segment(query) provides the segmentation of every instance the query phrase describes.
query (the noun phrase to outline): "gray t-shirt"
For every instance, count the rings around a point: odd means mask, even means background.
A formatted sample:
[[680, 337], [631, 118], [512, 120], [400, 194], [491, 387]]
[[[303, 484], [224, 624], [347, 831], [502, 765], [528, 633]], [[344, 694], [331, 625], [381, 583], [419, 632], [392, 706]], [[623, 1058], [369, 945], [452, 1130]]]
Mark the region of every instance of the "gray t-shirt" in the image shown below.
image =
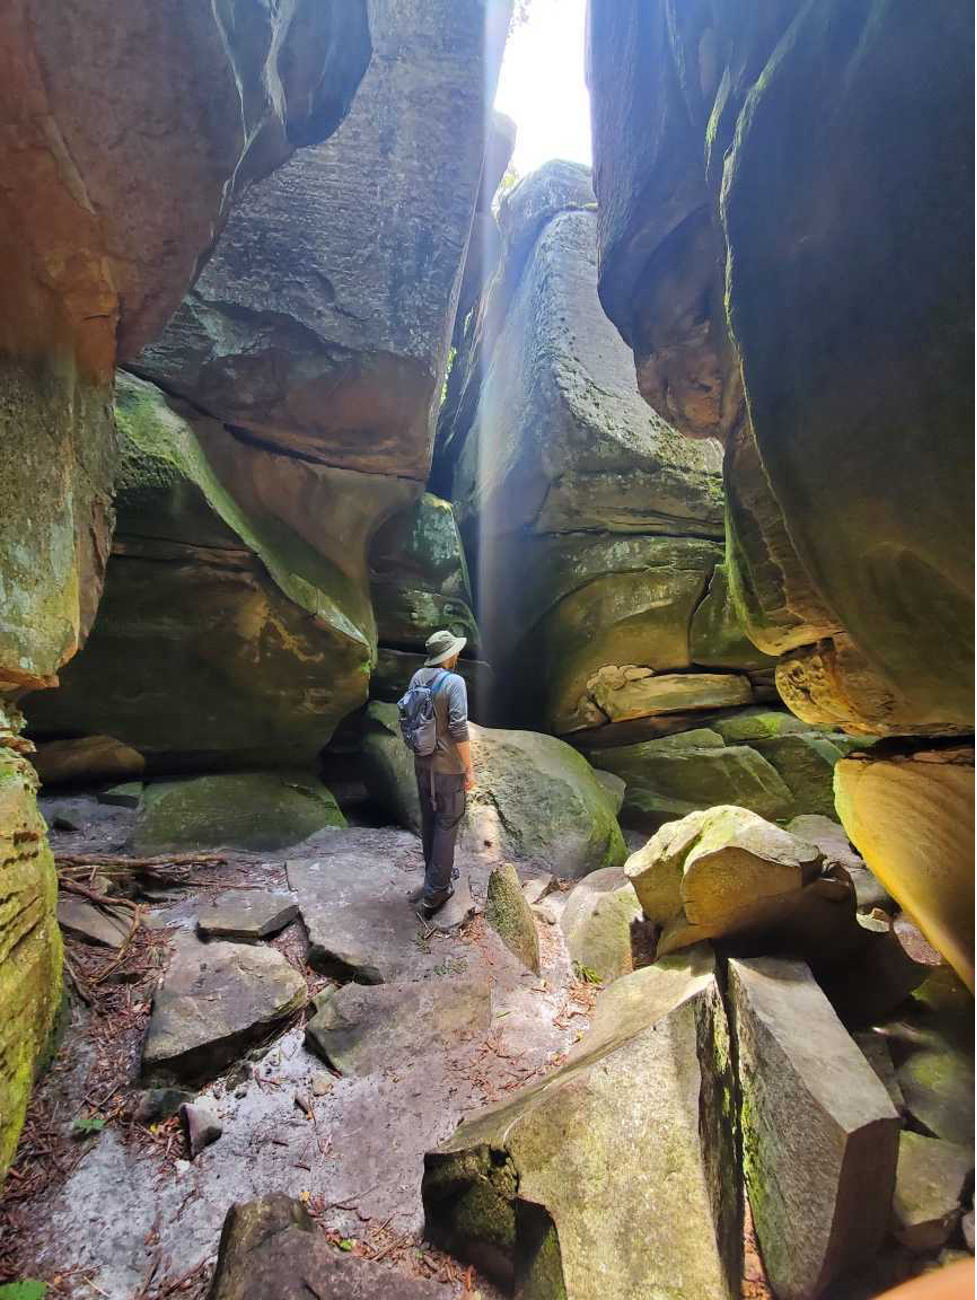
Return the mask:
[[425, 685], [431, 687], [441, 676], [445, 677], [434, 697], [434, 705], [437, 724], [437, 746], [434, 754], [427, 758], [415, 758], [416, 763], [426, 768], [432, 766], [436, 772], [463, 774], [465, 767], [457, 748], [457, 742], [469, 740], [467, 691], [464, 679], [456, 673], [450, 672], [445, 676], [445, 670], [437, 667], [429, 668], [425, 667], [417, 671], [411, 679], [410, 686]]

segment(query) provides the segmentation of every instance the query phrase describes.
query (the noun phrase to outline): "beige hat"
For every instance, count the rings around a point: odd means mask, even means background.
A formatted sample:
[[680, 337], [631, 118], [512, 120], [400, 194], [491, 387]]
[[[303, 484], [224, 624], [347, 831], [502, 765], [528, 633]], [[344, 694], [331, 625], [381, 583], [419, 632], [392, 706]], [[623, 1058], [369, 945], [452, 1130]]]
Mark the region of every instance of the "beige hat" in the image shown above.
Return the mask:
[[458, 653], [463, 649], [467, 642], [465, 637], [456, 636], [448, 630], [438, 630], [427, 639], [425, 646], [428, 656], [425, 662], [425, 666], [437, 666]]

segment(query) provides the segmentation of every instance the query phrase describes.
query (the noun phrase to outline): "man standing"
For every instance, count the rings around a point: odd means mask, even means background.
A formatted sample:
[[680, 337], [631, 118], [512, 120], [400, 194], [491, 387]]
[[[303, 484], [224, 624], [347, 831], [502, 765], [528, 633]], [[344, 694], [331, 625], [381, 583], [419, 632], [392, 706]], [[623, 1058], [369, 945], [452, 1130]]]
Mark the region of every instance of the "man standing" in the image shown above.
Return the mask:
[[455, 847], [459, 826], [466, 810], [466, 793], [476, 785], [469, 743], [467, 693], [464, 679], [454, 671], [467, 640], [443, 629], [434, 633], [426, 642], [427, 657], [424, 665], [412, 678], [409, 689], [426, 686], [432, 694], [436, 728], [436, 745], [430, 757], [415, 756], [415, 770], [421, 811], [425, 880], [418, 900], [424, 917], [432, 917], [453, 895], [452, 879]]

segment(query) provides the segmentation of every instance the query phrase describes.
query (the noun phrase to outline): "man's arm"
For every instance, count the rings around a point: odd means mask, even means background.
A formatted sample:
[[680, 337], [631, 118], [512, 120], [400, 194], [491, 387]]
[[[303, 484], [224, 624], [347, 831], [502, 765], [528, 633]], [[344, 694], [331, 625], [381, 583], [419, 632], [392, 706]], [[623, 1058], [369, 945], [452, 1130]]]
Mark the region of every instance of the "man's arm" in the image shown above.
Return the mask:
[[457, 674], [453, 674], [449, 682], [447, 691], [448, 701], [448, 732], [456, 747], [465, 769], [465, 790], [471, 790], [475, 784], [475, 777], [470, 748], [467, 712], [467, 689], [463, 678]]

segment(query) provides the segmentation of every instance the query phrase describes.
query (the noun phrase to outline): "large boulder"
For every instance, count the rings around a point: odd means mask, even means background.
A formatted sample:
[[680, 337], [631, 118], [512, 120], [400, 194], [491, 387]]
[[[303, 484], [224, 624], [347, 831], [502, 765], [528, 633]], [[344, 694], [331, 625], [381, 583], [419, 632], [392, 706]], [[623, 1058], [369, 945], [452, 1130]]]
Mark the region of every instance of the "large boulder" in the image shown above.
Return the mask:
[[223, 847], [260, 851], [289, 847], [328, 827], [345, 826], [345, 820], [330, 792], [311, 773], [278, 771], [214, 774], [152, 784], [146, 789], [129, 844], [137, 854], [152, 855], [173, 851]]
[[411, 498], [411, 488], [398, 479], [349, 473], [242, 443], [225, 427], [167, 399], [154, 385], [120, 374], [116, 414], [123, 439], [116, 540], [99, 621], [86, 649], [64, 670], [59, 691], [38, 693], [29, 700], [31, 720], [38, 734], [108, 730], [153, 760], [181, 758], [186, 764], [311, 762], [344, 716], [364, 702], [376, 643], [365, 550], [376, 520]]
[[0, 914], [0, 1033], [0, 1177], [12, 1159], [23, 1120], [37, 1063], [46, 1053], [61, 1003], [61, 940], [55, 916], [58, 883], [43, 821], [36, 807], [37, 777], [26, 758], [4, 742], [3, 733], [10, 724], [9, 740], [15, 738], [11, 718], [0, 702], [0, 884], [5, 902]]
[[[726, 1019], [710, 956], [703, 952], [636, 972], [616, 982], [599, 1000], [593, 1028], [555, 1073], [466, 1121], [446, 1143], [426, 1156], [423, 1189], [427, 1235], [432, 1241], [473, 1264], [509, 1292], [545, 1300], [597, 1300], [601, 1297], [669, 1294], [679, 1300], [729, 1300], [739, 1289], [741, 1240], [740, 1195], [733, 1131], [728, 1119], [733, 1089]], [[622, 1205], [627, 1207], [627, 1229], [622, 1231]]]
[[972, 855], [974, 835], [974, 749], [957, 746], [852, 755], [835, 766], [835, 785], [838, 813], [848, 836], [883, 887], [917, 922], [925, 935], [951, 964], [972, 992], [974, 987], [974, 928]]
[[480, 609], [488, 655], [499, 675], [500, 693], [512, 716], [562, 733], [606, 721], [588, 700], [588, 680], [603, 666], [641, 664], [666, 672], [692, 668], [688, 629], [720, 557], [721, 511], [718, 445], [684, 445], [667, 423], [650, 413], [635, 391], [628, 352], [601, 311], [596, 292], [595, 222], [589, 171], [573, 164], [552, 161], [522, 181], [502, 205], [503, 251], [498, 273], [486, 288], [452, 375], [440, 420], [436, 473], [441, 490], [451, 493], [465, 538], [478, 553]]
[[[468, 806], [459, 841], [461, 849], [479, 858], [537, 860], [562, 876], [581, 876], [602, 867], [622, 864], [626, 856], [624, 841], [605, 794], [588, 763], [567, 744], [552, 737], [529, 732], [483, 728], [471, 723], [469, 727], [477, 785], [468, 797]], [[362, 763], [371, 796], [400, 824], [419, 831], [420, 811], [412, 757], [401, 739], [395, 707], [377, 702], [369, 704], [362, 748]]]
[[729, 995], [736, 1034], [745, 1179], [765, 1269], [775, 1294], [783, 1300], [808, 1300], [822, 1292], [836, 1276], [873, 1256], [885, 1235], [893, 1193], [901, 1122], [884, 1087], [840, 1022], [804, 963], [762, 957], [729, 963]]
[[633, 971], [635, 941], [641, 928], [642, 907], [631, 881], [621, 868], [611, 867], [591, 873], [574, 886], [560, 915], [560, 924], [571, 961], [584, 976], [608, 983]]
[[[730, 0], [673, 14], [670, 4], [599, 1], [590, 7], [589, 76], [593, 106], [602, 303], [634, 349], [640, 386], [654, 409], [689, 434], [732, 436], [727, 455], [731, 587], [759, 594], [751, 637], [775, 654], [792, 646], [764, 644], [763, 627], [779, 627], [802, 653], [784, 667], [793, 684], [792, 705], [808, 717], [900, 733], [969, 731], [973, 721], [973, 557], [969, 530], [945, 522], [968, 519], [972, 413], [970, 356], [960, 343], [971, 323], [970, 267], [971, 178], [957, 160], [971, 157], [969, 18], [950, 2], [923, 10], [893, 5], [880, 14], [833, 0], [802, 12], [780, 5], [759, 16], [746, 0]], [[744, 437], [755, 445], [745, 461], [733, 450]], [[817, 717], [803, 710], [809, 693], [820, 699]], [[928, 484], [924, 507], [917, 502], [920, 481]]]
[[370, 43], [366, 0], [305, 0], [280, 8], [234, 2], [215, 8], [135, 0], [123, 9], [92, 0], [59, 14], [39, 0], [15, 0], [0, 18], [0, 96], [6, 129], [0, 152], [5, 183], [0, 205], [0, 263], [5, 287], [0, 372], [4, 391], [5, 507], [0, 525], [0, 560], [6, 616], [0, 634], [0, 686], [18, 688], [53, 685], [58, 668], [80, 648], [91, 626], [100, 595], [111, 534], [114, 451], [111, 404], [115, 359], [130, 358], [162, 327], [191, 282], [234, 202], [251, 181], [283, 163], [295, 147], [324, 139], [342, 120], [367, 65]]
[[430, 468], [433, 420], [444, 372], [458, 288], [481, 176], [488, 115], [508, 18], [508, 3], [374, 0], [370, 7], [371, 59], [346, 121], [326, 143], [302, 150], [269, 177], [253, 186], [233, 211], [207, 267], [157, 342], [140, 356], [138, 370], [205, 411], [273, 446], [331, 466], [424, 482]]

